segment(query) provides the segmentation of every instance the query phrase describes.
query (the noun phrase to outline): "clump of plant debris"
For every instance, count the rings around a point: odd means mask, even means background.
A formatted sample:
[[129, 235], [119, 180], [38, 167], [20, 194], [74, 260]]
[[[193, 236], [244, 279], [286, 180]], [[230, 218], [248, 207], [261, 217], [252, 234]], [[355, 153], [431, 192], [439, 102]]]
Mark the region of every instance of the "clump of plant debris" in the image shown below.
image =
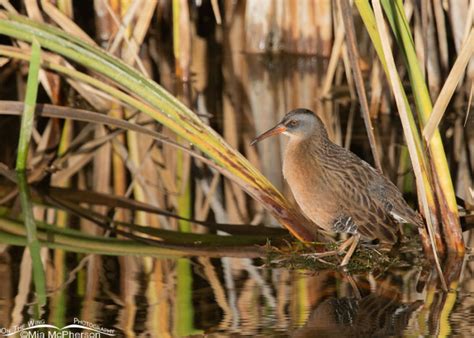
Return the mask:
[[269, 245], [266, 246], [267, 256], [266, 266], [274, 268], [299, 269], [318, 271], [331, 269], [332, 270], [342, 270], [352, 273], [364, 273], [371, 272], [382, 273], [394, 267], [421, 266], [426, 263], [417, 245], [411, 241], [402, 241], [399, 245], [395, 247], [389, 252], [382, 252], [372, 245], [359, 245], [347, 265], [343, 269], [340, 265], [346, 252], [338, 252], [338, 243], [333, 242], [327, 243], [322, 243], [318, 242], [308, 243], [295, 242], [289, 243], [285, 246], [276, 247]]

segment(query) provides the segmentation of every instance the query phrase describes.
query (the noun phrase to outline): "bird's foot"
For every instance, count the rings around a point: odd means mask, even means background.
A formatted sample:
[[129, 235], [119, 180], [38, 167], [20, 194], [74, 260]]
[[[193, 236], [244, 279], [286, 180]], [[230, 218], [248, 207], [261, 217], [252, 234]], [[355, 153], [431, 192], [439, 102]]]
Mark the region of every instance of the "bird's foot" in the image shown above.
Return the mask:
[[340, 267], [345, 267], [349, 262], [356, 249], [360, 239], [360, 235], [356, 234], [342, 243], [337, 250], [340, 253], [344, 252], [347, 248], [349, 248], [342, 261], [340, 265]]
[[358, 234], [353, 236], [342, 242], [336, 250], [334, 250], [318, 253], [313, 253], [302, 255], [306, 256], [319, 259], [324, 257], [339, 256], [347, 250], [341, 263], [339, 267], [343, 267], [347, 265], [356, 249], [360, 239], [360, 235]]

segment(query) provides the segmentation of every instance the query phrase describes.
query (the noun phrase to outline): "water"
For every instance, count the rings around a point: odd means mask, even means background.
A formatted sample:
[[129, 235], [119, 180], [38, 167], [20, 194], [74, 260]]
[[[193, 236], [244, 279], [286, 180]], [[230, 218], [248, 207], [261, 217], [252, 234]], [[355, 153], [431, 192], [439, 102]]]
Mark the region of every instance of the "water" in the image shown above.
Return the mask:
[[[50, 285], [45, 306], [38, 307], [32, 288], [32, 278], [29, 254], [18, 247], [4, 248], [0, 258], [2, 275], [0, 327], [11, 328], [35, 319], [61, 327], [79, 320], [113, 330], [116, 336], [166, 337], [208, 334], [212, 336], [310, 337], [319, 336], [370, 336], [471, 335], [474, 326], [472, 268], [472, 261], [466, 260], [460, 281], [450, 284], [456, 288], [445, 294], [436, 289], [436, 279], [431, 278], [421, 292], [416, 290], [421, 269], [397, 268], [380, 275], [367, 274], [354, 276], [332, 271], [315, 272], [299, 270], [264, 268], [261, 260], [226, 258], [219, 259], [199, 258], [173, 260], [130, 257], [116, 257], [65, 253], [67, 283], [56, 289]], [[58, 251], [44, 256], [48, 266], [57, 259]], [[48, 274], [61, 274], [57, 269]], [[48, 276], [52, 282], [56, 276]]]

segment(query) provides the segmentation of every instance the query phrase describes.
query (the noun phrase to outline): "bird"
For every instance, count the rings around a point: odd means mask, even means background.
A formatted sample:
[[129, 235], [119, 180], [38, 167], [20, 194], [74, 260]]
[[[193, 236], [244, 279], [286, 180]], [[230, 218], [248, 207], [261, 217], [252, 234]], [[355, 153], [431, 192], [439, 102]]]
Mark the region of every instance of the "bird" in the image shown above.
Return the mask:
[[251, 143], [251, 146], [271, 136], [282, 134], [289, 137], [283, 159], [283, 175], [298, 205], [305, 217], [327, 232], [348, 234], [352, 235], [334, 252], [328, 252], [327, 255], [347, 251], [340, 265], [347, 265], [361, 239], [366, 242], [378, 241], [379, 247], [386, 250], [393, 246], [398, 238], [399, 223], [410, 223], [420, 227], [424, 227], [422, 217], [409, 206], [396, 186], [379, 171], [350, 151], [332, 142], [322, 121], [315, 113], [307, 109], [299, 108], [288, 112], [278, 124], [255, 138]]

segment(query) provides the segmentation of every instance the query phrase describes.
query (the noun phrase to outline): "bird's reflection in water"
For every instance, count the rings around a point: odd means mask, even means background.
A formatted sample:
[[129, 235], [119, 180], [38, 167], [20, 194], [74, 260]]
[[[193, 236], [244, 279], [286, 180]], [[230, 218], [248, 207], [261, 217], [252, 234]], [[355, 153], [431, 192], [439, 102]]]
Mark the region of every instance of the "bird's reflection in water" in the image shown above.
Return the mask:
[[349, 297], [337, 298], [333, 297], [326, 299], [315, 306], [310, 315], [305, 325], [294, 332], [293, 337], [314, 337], [335, 336], [344, 337], [348, 336], [353, 337], [373, 337], [400, 336], [406, 328], [413, 313], [419, 309], [423, 304], [422, 300], [409, 303], [402, 303], [400, 294], [392, 289], [390, 293], [379, 290], [375, 293], [371, 293], [361, 298]]

